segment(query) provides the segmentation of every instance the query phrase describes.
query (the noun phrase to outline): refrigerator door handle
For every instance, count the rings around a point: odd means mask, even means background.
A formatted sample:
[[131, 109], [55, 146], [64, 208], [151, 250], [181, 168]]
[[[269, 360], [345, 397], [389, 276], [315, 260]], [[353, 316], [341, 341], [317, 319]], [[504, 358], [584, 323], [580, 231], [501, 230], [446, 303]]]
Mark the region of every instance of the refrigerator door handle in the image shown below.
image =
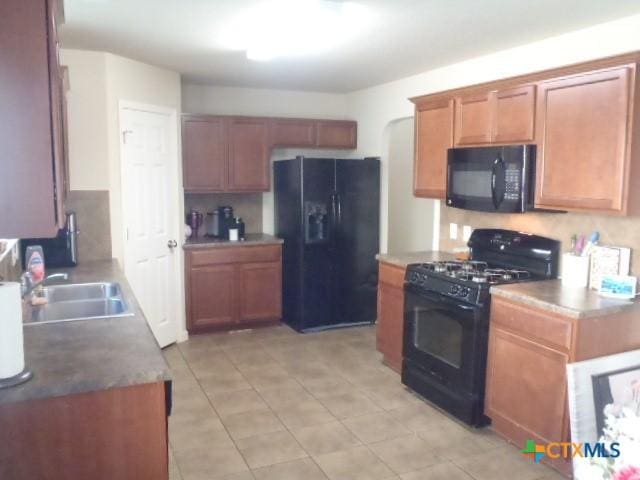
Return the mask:
[[341, 199], [339, 194], [336, 194], [337, 208], [337, 217], [336, 222], [339, 226], [341, 224], [342, 220], [342, 214], [341, 203]]

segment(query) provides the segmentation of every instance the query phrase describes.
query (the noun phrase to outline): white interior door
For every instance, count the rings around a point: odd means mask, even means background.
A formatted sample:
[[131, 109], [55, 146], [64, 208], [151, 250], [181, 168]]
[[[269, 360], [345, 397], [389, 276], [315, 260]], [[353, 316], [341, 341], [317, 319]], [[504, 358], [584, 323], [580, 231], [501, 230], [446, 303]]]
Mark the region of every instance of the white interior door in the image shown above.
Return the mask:
[[178, 184], [176, 144], [177, 128], [175, 124], [175, 114], [151, 107], [136, 108], [128, 105], [120, 105], [122, 189], [122, 205], [125, 239], [125, 274], [160, 346], [163, 347], [177, 340], [178, 277], [177, 224], [177, 207], [176, 189]]

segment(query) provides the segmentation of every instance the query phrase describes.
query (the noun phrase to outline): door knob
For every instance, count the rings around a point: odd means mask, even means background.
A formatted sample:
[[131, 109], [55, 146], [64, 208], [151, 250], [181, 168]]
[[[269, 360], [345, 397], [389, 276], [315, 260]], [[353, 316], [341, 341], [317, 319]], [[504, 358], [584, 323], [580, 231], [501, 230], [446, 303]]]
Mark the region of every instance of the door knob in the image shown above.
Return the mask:
[[172, 249], [177, 247], [177, 245], [178, 245], [176, 240], [169, 240], [167, 246], [168, 244], [168, 248]]

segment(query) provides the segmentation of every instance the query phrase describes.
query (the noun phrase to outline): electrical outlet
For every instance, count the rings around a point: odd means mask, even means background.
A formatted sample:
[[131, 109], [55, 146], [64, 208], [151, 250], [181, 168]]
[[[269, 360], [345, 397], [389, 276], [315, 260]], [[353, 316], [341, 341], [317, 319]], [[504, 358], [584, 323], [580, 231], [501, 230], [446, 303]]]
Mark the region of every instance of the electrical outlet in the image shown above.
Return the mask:
[[463, 239], [466, 243], [468, 241], [471, 235], [472, 231], [472, 227], [467, 225], [464, 225], [462, 231]]
[[458, 237], [458, 225], [455, 223], [450, 223], [450, 227], [449, 225], [450, 231], [450, 239], [452, 240], [456, 240]]

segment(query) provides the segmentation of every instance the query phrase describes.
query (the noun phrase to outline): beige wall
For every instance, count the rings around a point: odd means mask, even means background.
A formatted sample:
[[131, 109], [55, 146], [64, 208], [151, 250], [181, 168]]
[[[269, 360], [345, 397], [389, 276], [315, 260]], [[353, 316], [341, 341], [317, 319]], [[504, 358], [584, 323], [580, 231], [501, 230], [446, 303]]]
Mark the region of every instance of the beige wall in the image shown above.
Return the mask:
[[183, 88], [183, 111], [189, 113], [207, 113], [225, 115], [241, 115], [324, 118], [341, 119], [348, 118], [346, 95], [313, 92], [225, 87], [184, 83]]
[[[551, 68], [640, 49], [640, 14], [562, 35], [429, 71], [424, 73], [348, 94], [348, 114], [358, 121], [358, 152], [359, 156], [382, 155], [381, 230], [381, 251], [387, 251], [387, 242], [389, 199], [389, 161], [384, 149], [384, 132], [390, 122], [413, 115], [413, 105], [406, 99], [410, 97]], [[433, 229], [437, 239], [440, 235], [437, 223]]]
[[385, 150], [388, 158], [389, 184], [388, 251], [393, 253], [400, 252], [430, 250], [434, 248], [434, 232], [435, 216], [439, 214], [439, 202], [429, 199], [417, 198], [413, 196], [413, 146], [414, 126], [413, 117], [391, 122], [385, 133], [388, 139], [388, 146]]
[[70, 88], [67, 94], [67, 100], [69, 148], [69, 173], [71, 190], [109, 190], [108, 152], [106, 68], [107, 54], [100, 52], [73, 50], [62, 50], [61, 55], [61, 63], [69, 67], [69, 80]]

